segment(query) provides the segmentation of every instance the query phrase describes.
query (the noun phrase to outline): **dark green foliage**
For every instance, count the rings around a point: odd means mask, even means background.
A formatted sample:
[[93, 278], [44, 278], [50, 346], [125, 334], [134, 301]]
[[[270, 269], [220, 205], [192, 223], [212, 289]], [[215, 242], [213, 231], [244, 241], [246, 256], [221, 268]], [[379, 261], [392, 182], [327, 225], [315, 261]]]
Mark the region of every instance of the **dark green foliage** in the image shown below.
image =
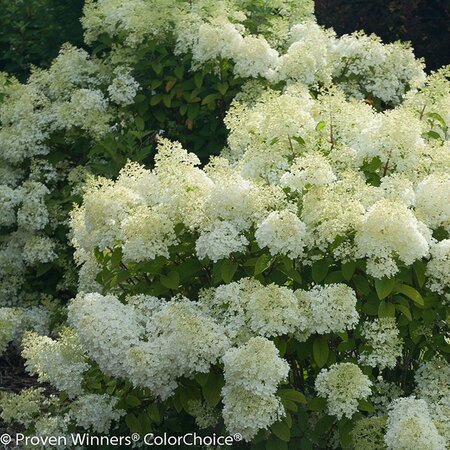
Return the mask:
[[315, 12], [319, 23], [329, 27], [333, 27], [339, 35], [350, 33], [357, 30], [364, 30], [367, 34], [374, 33], [381, 37], [384, 42], [392, 42], [397, 40], [411, 41], [417, 57], [425, 57], [428, 70], [436, 70], [442, 66], [450, 63], [450, 2], [445, 0], [315, 0]]
[[79, 20], [82, 14], [83, 0], [0, 0], [0, 70], [13, 74], [22, 81], [26, 79], [31, 65], [35, 65], [46, 68], [57, 55], [62, 43], [68, 41], [77, 46], [82, 46], [82, 28]]

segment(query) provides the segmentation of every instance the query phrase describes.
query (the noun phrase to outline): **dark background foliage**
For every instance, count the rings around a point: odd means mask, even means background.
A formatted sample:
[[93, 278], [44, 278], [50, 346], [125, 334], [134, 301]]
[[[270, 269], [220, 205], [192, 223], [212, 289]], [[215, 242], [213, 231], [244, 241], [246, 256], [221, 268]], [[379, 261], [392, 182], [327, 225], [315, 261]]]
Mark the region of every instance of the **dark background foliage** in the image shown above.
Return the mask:
[[334, 28], [339, 35], [350, 33], [357, 30], [363, 30], [367, 33], [374, 33], [381, 37], [385, 43], [397, 40], [411, 41], [417, 57], [425, 57], [428, 70], [435, 70], [446, 64], [450, 64], [450, 0], [315, 0], [315, 9], [318, 22], [323, 25]]
[[5, 71], [13, 74], [22, 81], [26, 80], [31, 64], [41, 67], [47, 67], [53, 58], [57, 56], [61, 44], [68, 41], [77, 46], [82, 46], [82, 29], [79, 19], [82, 13], [83, 0], [0, 0], [0, 71]]
[[[412, 42], [417, 56], [425, 57], [428, 70], [434, 70], [450, 62], [450, 0], [316, 0], [315, 5], [318, 22], [326, 26], [333, 27], [340, 35], [358, 30], [362, 30], [379, 35], [386, 43], [400, 39]], [[82, 13], [83, 0], [0, 0], [0, 70], [15, 74], [21, 81], [27, 78], [31, 63], [45, 68], [57, 54], [62, 43], [68, 41], [77, 46], [82, 46], [82, 30], [79, 20]]]

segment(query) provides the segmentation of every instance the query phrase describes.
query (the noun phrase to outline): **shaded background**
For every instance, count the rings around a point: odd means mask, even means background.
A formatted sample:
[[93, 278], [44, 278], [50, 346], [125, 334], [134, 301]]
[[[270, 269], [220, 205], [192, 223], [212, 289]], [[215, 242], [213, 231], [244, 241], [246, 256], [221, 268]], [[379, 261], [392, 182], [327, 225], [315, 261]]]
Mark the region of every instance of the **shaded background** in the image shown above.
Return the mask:
[[[350, 33], [357, 30], [363, 30], [367, 33], [376, 33], [386, 42], [391, 42], [396, 40], [411, 41], [417, 57], [425, 57], [428, 70], [434, 70], [446, 64], [450, 64], [450, 0], [316, 0], [315, 5], [317, 19], [320, 24], [334, 28], [339, 35]], [[22, 81], [27, 78], [31, 64], [47, 67], [51, 61], [57, 54], [62, 43], [68, 41], [77, 46], [82, 46], [82, 30], [79, 20], [82, 14], [83, 0], [0, 0], [0, 70], [15, 74]]]
[[315, 10], [318, 23], [334, 29], [340, 35], [363, 29], [368, 34], [375, 33], [386, 43], [398, 40], [411, 42], [417, 57], [424, 57], [428, 71], [437, 69], [446, 64], [450, 64], [450, 0], [315, 0]]

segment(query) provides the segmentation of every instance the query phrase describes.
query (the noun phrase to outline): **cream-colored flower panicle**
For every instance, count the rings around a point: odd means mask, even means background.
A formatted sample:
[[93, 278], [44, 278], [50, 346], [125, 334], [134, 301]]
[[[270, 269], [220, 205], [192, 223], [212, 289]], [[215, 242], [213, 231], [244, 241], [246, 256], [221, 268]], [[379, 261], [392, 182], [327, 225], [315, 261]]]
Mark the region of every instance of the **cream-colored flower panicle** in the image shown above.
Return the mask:
[[322, 369], [315, 381], [315, 387], [319, 395], [327, 399], [328, 410], [330, 415], [336, 415], [339, 419], [343, 417], [351, 418], [358, 408], [358, 401], [365, 399], [370, 396], [372, 383], [367, 376], [363, 374], [360, 368], [356, 365], [352, 363], [338, 363], [333, 365], [328, 369]]

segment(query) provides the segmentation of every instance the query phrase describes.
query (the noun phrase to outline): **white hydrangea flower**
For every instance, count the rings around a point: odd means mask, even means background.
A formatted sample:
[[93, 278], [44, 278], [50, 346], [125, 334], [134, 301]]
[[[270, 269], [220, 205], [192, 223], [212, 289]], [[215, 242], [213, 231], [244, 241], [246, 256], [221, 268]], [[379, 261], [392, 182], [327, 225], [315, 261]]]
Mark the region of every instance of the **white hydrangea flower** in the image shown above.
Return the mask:
[[300, 291], [297, 295], [301, 300], [301, 310], [305, 311], [305, 315], [309, 318], [309, 329], [313, 332], [320, 334], [333, 333], [340, 333], [355, 327], [359, 319], [359, 315], [356, 309], [357, 298], [353, 289], [344, 284], [329, 284], [324, 286], [316, 286], [304, 295], [304, 291]]
[[220, 418], [219, 411], [213, 408], [208, 404], [200, 400], [191, 400], [188, 402], [189, 410], [189, 414], [194, 415], [196, 424], [200, 429], [212, 428], [218, 424]]
[[355, 238], [358, 258], [368, 257], [367, 273], [377, 278], [394, 275], [398, 270], [395, 260], [397, 258], [407, 265], [411, 265], [416, 260], [428, 256], [430, 232], [415, 217], [412, 211], [402, 203], [383, 199], [373, 205], [366, 214], [363, 222], [358, 229]]
[[137, 93], [140, 87], [139, 83], [135, 80], [131, 74], [131, 70], [123, 67], [119, 67], [114, 70], [114, 78], [108, 88], [108, 92], [111, 100], [115, 103], [121, 106], [126, 106], [132, 104]]
[[383, 189], [385, 198], [389, 199], [393, 201], [398, 201], [403, 203], [407, 206], [411, 206], [414, 205], [416, 197], [414, 192], [413, 183], [407, 178], [401, 175], [397, 174], [392, 174], [392, 175], [384, 177], [381, 180], [380, 188]]
[[402, 388], [398, 384], [384, 380], [382, 376], [378, 376], [376, 380], [373, 385], [371, 400], [374, 406], [377, 415], [386, 416], [387, 414], [388, 408], [392, 401], [404, 395]]
[[126, 306], [113, 296], [104, 296], [94, 293], [80, 294], [68, 305], [68, 322], [77, 332], [83, 347], [92, 359], [98, 363], [102, 371], [111, 376], [127, 377], [129, 372], [125, 364], [125, 357], [131, 346], [136, 345], [144, 331], [138, 320], [138, 315], [133, 309]]
[[306, 316], [297, 299], [295, 293], [286, 287], [273, 284], [264, 286], [255, 279], [244, 278], [239, 281], [219, 286], [215, 289], [204, 291], [200, 296], [199, 300], [205, 310], [218, 321], [222, 323], [233, 342], [240, 344], [245, 342], [253, 336], [258, 335], [268, 337], [281, 336], [286, 334], [293, 335], [303, 332], [308, 327], [310, 318]]
[[50, 192], [46, 186], [41, 183], [29, 181], [23, 184], [20, 190], [20, 194], [22, 199], [21, 205], [17, 213], [17, 223], [21, 228], [32, 231], [43, 229], [47, 224], [49, 220], [49, 215], [45, 203], [45, 196]]
[[421, 180], [416, 189], [415, 213], [418, 218], [431, 228], [434, 229], [441, 226], [450, 231], [450, 203], [448, 200], [450, 197], [450, 176], [447, 174], [431, 174]]
[[21, 322], [21, 314], [14, 308], [10, 308], [4, 307], [0, 309], [0, 355], [4, 352], [8, 346], [10, 342], [12, 342], [16, 336], [19, 327]]
[[121, 240], [123, 244], [122, 248], [125, 261], [140, 261], [148, 259], [153, 259], [158, 256], [164, 256], [169, 257], [169, 247], [176, 244], [177, 240], [172, 221], [163, 212], [144, 206], [140, 206], [129, 216], [124, 219], [121, 224]]
[[71, 397], [77, 396], [81, 393], [82, 387], [83, 374], [89, 367], [88, 363], [78, 337], [72, 330], [66, 329], [61, 335], [60, 339], [56, 341], [46, 336], [38, 336], [36, 333], [30, 332], [26, 334], [22, 343], [23, 347], [22, 355], [26, 361], [26, 368], [29, 373], [38, 375], [40, 382], [48, 381], [60, 391], [64, 391]]
[[450, 285], [450, 239], [446, 239], [439, 242], [433, 243], [430, 250], [431, 258], [428, 263], [426, 268], [427, 286], [433, 291], [442, 294]]
[[384, 437], [387, 418], [384, 416], [373, 416], [371, 417], [364, 417], [356, 421], [355, 425], [351, 432], [353, 446], [354, 450], [385, 450]]
[[256, 229], [255, 236], [258, 245], [262, 248], [267, 247], [272, 255], [282, 254], [288, 256], [293, 259], [300, 258], [303, 254], [303, 249], [305, 245], [306, 228], [303, 222], [293, 213], [287, 210], [281, 211], [274, 211], [269, 214]]
[[0, 226], [9, 226], [13, 225], [16, 221], [16, 214], [15, 207], [20, 203], [21, 199], [20, 190], [12, 189], [6, 185], [0, 184]]
[[60, 126], [67, 128], [77, 127], [85, 131], [94, 137], [105, 135], [109, 131], [110, 114], [108, 110], [108, 103], [101, 91], [97, 89], [91, 89], [81, 88], [73, 92], [69, 101], [61, 104], [58, 109], [57, 116]]
[[309, 185], [327, 185], [336, 181], [336, 177], [328, 160], [325, 156], [317, 152], [310, 153], [295, 159], [289, 171], [281, 177], [281, 185], [288, 187], [292, 190], [302, 192], [303, 189]]
[[264, 396], [275, 394], [279, 383], [287, 378], [289, 371], [289, 364], [284, 360], [279, 357], [279, 351], [272, 342], [262, 337], [255, 337], [250, 339], [247, 343], [237, 348], [232, 348], [227, 351], [222, 359], [224, 366], [224, 376], [227, 385], [239, 386], [253, 393]]
[[315, 383], [315, 387], [319, 395], [327, 399], [328, 411], [330, 415], [336, 415], [339, 419], [343, 417], [351, 418], [358, 408], [358, 401], [364, 399], [370, 396], [372, 383], [367, 376], [363, 374], [360, 368], [356, 365], [352, 363], [340, 363], [332, 365], [329, 369], [322, 369], [316, 379]]
[[260, 429], [266, 429], [286, 414], [280, 400], [275, 394], [278, 385], [287, 377], [289, 370], [289, 364], [278, 356], [278, 350], [272, 342], [262, 337], [254, 337], [241, 347], [228, 350], [223, 357], [224, 367], [225, 385], [222, 391], [224, 407], [222, 414], [228, 431], [232, 434], [237, 432], [241, 434], [246, 441], [250, 441]]
[[450, 386], [448, 382], [450, 378], [450, 366], [444, 358], [435, 356], [432, 360], [422, 363], [416, 372], [414, 377], [416, 384], [416, 392], [419, 397], [426, 401], [432, 418], [435, 425], [442, 437], [446, 440], [447, 446], [450, 445]]
[[0, 396], [1, 418], [7, 423], [19, 423], [28, 427], [41, 411], [41, 407], [44, 403], [44, 388], [25, 388], [18, 394], [11, 392], [2, 392]]
[[196, 251], [197, 255], [201, 260], [207, 257], [216, 262], [221, 259], [229, 257], [231, 253], [238, 252], [243, 252], [249, 243], [246, 237], [242, 235], [237, 227], [231, 222], [222, 221], [216, 224], [216, 226], [210, 231], [203, 231], [198, 238], [196, 242]]
[[387, 431], [385, 435], [385, 444], [389, 450], [408, 450], [412, 449], [423, 450], [445, 450], [446, 446], [444, 440], [436, 428], [430, 416], [427, 404], [424, 400], [413, 397], [407, 397], [394, 400], [390, 407], [387, 424]]
[[285, 415], [285, 411], [280, 399], [274, 395], [258, 395], [250, 391], [239, 386], [230, 385], [226, 385], [222, 390], [222, 394], [224, 406], [222, 412], [223, 419], [226, 427], [231, 436], [236, 433], [240, 433], [245, 441], [251, 441], [259, 430], [268, 428], [274, 423], [281, 419]]
[[362, 325], [361, 334], [365, 340], [365, 344], [369, 347], [367, 350], [362, 351], [358, 359], [359, 363], [382, 369], [395, 367], [398, 359], [402, 356], [403, 346], [403, 341], [399, 335], [399, 331], [396, 325], [395, 318], [384, 318], [376, 319], [371, 322], [366, 322]]
[[105, 435], [109, 433], [112, 423], [119, 420], [127, 412], [115, 408], [119, 399], [105, 394], [86, 394], [77, 398], [70, 406], [70, 417], [73, 418], [78, 426], [86, 430], [91, 430], [95, 433], [103, 434]]

